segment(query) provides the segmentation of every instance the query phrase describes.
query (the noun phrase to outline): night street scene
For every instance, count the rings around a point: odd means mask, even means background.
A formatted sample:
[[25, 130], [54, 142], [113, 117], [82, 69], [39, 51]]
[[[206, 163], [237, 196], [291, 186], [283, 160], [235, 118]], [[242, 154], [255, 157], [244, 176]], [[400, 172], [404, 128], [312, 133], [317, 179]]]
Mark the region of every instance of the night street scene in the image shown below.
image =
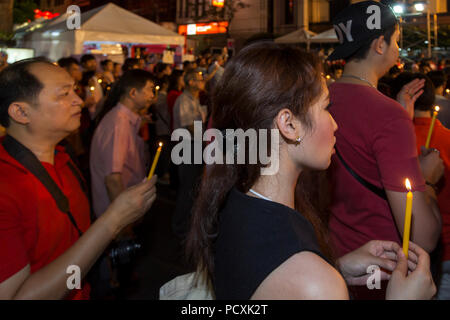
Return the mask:
[[[160, 311], [173, 310], [164, 318], [227, 318], [233, 316], [281, 317], [281, 310], [296, 313], [296, 304], [278, 305], [272, 300], [450, 300], [450, 0], [411, 1], [289, 0], [0, 0], [0, 300], [89, 300], [93, 302], [156, 301]], [[171, 308], [160, 300], [178, 301]]]

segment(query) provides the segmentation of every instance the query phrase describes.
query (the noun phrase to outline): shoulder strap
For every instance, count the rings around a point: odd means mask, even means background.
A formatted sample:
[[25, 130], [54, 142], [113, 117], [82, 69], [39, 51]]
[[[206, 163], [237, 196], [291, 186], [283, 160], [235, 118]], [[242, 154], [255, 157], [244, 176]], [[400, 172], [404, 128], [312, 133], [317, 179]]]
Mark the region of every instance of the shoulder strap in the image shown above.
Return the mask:
[[336, 146], [335, 145], [336, 154], [344, 166], [351, 175], [359, 182], [365, 187], [383, 199], [387, 201], [387, 198], [385, 190], [374, 185], [364, 179], [355, 172], [344, 160], [340, 154]]
[[59, 210], [66, 214], [77, 231], [81, 238], [82, 233], [77, 224], [73, 216], [70, 212], [69, 202], [67, 198], [34, 154], [28, 149], [12, 137], [8, 135], [4, 138], [3, 145], [4, 149], [15, 159], [27, 169], [44, 185], [55, 201]]

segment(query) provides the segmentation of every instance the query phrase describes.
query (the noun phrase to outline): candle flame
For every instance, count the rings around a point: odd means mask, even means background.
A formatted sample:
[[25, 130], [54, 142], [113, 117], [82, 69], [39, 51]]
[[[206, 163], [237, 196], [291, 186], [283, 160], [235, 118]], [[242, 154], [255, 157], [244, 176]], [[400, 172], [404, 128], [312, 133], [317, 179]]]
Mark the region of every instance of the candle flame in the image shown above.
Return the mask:
[[330, 75], [326, 75], [326, 79], [330, 79], [332, 77]]
[[409, 179], [406, 179], [405, 181], [405, 185], [409, 192], [410, 190], [411, 192], [411, 185]]
[[162, 147], [163, 145], [163, 143], [161, 142], [159, 142], [159, 147]]
[[446, 93], [450, 93], [450, 89], [446, 89]]
[[95, 87], [91, 86], [90, 89], [90, 91], [94, 91], [95, 89]]
[[435, 106], [435, 111], [438, 112], [439, 112], [440, 108], [439, 106]]
[[102, 83], [102, 79], [98, 79], [98, 83], [101, 84]]
[[159, 90], [160, 88], [160, 86], [156, 86], [156, 90]]

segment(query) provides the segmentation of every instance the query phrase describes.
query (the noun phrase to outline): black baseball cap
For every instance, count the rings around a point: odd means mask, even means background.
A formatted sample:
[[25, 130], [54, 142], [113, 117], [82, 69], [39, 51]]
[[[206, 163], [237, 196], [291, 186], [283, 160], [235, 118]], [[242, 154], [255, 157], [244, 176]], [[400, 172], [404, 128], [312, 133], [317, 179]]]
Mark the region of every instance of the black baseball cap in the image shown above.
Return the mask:
[[340, 43], [330, 55], [327, 60], [336, 60], [348, 58], [363, 46], [372, 41], [383, 34], [386, 29], [398, 23], [398, 21], [392, 9], [388, 6], [379, 2], [373, 1], [363, 1], [349, 6], [337, 14], [333, 21], [333, 26]]

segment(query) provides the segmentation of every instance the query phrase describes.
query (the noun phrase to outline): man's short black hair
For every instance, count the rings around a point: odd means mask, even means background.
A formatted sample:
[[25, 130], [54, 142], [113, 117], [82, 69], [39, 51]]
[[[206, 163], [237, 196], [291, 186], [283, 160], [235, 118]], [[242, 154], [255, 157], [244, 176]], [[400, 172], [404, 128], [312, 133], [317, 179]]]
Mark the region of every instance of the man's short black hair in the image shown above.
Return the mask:
[[184, 80], [185, 84], [186, 87], [190, 86], [189, 83], [189, 81], [194, 80], [196, 79], [196, 75], [201, 72], [200, 71], [199, 69], [194, 69], [187, 71], [184, 76]]
[[433, 108], [435, 101], [435, 89], [433, 84], [429, 77], [423, 74], [419, 73], [403, 72], [394, 79], [392, 83], [392, 97], [396, 97], [402, 88], [403, 86], [416, 79], [425, 79], [425, 83], [423, 88], [423, 92], [416, 101], [414, 105], [415, 110], [425, 111], [429, 111]]
[[123, 66], [122, 64], [122, 69], [123, 73], [124, 73], [130, 70], [134, 69], [134, 67], [139, 65], [139, 60], [135, 58], [127, 58], [124, 62]]
[[158, 62], [160, 63], [157, 63], [154, 69], [154, 73], [157, 74], [161, 73], [162, 72], [167, 68], [168, 64], [162, 62]]
[[[353, 54], [345, 59], [346, 62], [353, 61], [357, 61], [362, 60], [366, 58], [370, 50], [370, 49], [372, 42], [377, 38], [373, 38], [361, 47]], [[392, 36], [395, 32], [398, 25], [399, 24], [395, 24], [385, 30], [384, 31], [380, 36], [384, 36], [384, 39], [387, 44], [390, 45]]]
[[111, 62], [112, 64], [112, 60], [108, 59], [104, 59], [106, 60], [101, 61], [101, 67], [104, 69], [105, 68], [107, 64]]
[[97, 117], [95, 121], [98, 125], [104, 116], [113, 108], [120, 102], [120, 100], [128, 94], [134, 88], [138, 90], [142, 90], [146, 85], [149, 81], [155, 84], [156, 80], [154, 76], [149, 72], [144, 70], [138, 69], [132, 69], [125, 72], [114, 84], [110, 92], [105, 101], [102, 109]]
[[434, 87], [437, 88], [441, 86], [444, 86], [445, 89], [447, 82], [447, 78], [446, 74], [442, 71], [441, 70], [437, 70], [435, 71], [431, 71], [427, 73], [427, 75], [433, 83]]
[[59, 58], [58, 62], [57, 62], [60, 67], [67, 69], [74, 64], [79, 65], [79, 63], [75, 58], [71, 57], [65, 57], [60, 59]]
[[44, 86], [41, 81], [32, 74], [29, 70], [32, 65], [38, 63], [43, 63], [53, 65], [48, 59], [39, 57], [39, 58], [26, 59], [14, 63], [10, 65], [1, 72], [0, 73], [0, 124], [6, 128], [10, 126], [10, 121], [8, 111], [9, 106], [14, 102], [26, 102], [30, 104], [36, 104], [39, 95]]
[[80, 60], [81, 64], [83, 65], [89, 61], [92, 60], [96, 60], [94, 56], [90, 54], [86, 54], [82, 56]]

